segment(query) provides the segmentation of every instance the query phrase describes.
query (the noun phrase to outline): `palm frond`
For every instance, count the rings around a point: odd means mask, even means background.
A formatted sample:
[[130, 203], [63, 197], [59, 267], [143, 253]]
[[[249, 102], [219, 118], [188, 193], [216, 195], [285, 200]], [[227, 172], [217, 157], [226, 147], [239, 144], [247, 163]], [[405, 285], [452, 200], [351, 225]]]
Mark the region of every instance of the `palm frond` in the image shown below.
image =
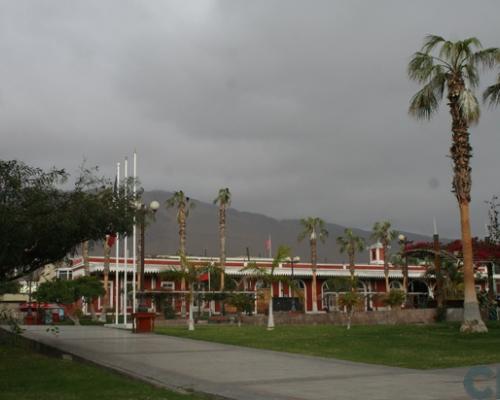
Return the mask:
[[429, 83], [414, 95], [410, 101], [409, 114], [414, 117], [418, 119], [430, 119], [433, 114], [437, 112], [439, 104], [435, 91], [431, 83]]
[[426, 53], [430, 53], [434, 48], [436, 46], [440, 43], [445, 42], [445, 39], [441, 37], [436, 35], [428, 34], [424, 39], [424, 43], [422, 47], [422, 52]]
[[439, 52], [439, 57], [440, 57], [448, 61], [453, 59], [455, 55], [456, 49], [453, 42], [449, 41], [445, 41], [442, 46]]
[[466, 39], [462, 42], [465, 47], [469, 48], [472, 46], [477, 47], [475, 48], [481, 49], [482, 47], [480, 40], [475, 37], [471, 37]]
[[499, 64], [500, 64], [500, 48], [486, 48], [488, 49], [481, 50], [473, 54], [471, 58], [473, 65], [481, 65], [486, 68], [492, 68]]
[[468, 89], [464, 89], [460, 94], [458, 101], [461, 114], [464, 119], [470, 124], [474, 124], [478, 122], [480, 115], [480, 111], [479, 104], [474, 94]]
[[413, 56], [408, 65], [407, 73], [409, 78], [414, 81], [421, 83], [426, 82], [430, 77], [433, 71], [434, 63], [434, 58], [428, 54], [420, 52], [416, 52]]
[[500, 73], [497, 78], [497, 83], [494, 84], [488, 87], [483, 94], [483, 101], [488, 102], [490, 106], [493, 106], [500, 105]]
[[465, 71], [464, 77], [467, 79], [471, 87], [474, 88], [478, 86], [479, 84], [479, 77], [477, 73], [477, 69], [474, 63], [466, 63], [464, 67]]

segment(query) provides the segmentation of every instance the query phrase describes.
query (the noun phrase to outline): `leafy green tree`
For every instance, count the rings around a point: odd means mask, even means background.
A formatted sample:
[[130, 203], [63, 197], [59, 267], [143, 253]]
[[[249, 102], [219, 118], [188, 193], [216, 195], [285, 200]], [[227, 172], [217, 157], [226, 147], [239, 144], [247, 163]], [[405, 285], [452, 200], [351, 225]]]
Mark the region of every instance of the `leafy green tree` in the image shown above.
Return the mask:
[[[194, 203], [192, 203], [189, 197], [185, 196], [183, 190], [175, 192], [166, 202], [167, 209], [173, 208], [177, 209], [177, 221], [179, 229], [179, 248], [178, 252], [182, 263], [182, 259], [186, 257], [186, 223], [190, 209], [194, 208]], [[184, 319], [186, 316], [186, 302], [183, 295], [181, 306], [181, 313]], [[185, 279], [181, 277], [181, 290], [184, 292], [186, 283]]]
[[392, 308], [397, 307], [395, 308], [400, 308], [402, 304], [404, 304], [406, 297], [406, 293], [402, 290], [397, 289], [393, 289], [386, 293], [383, 299], [383, 303], [386, 305], [390, 306]]
[[212, 202], [219, 205], [219, 227], [220, 249], [220, 261], [221, 273], [220, 278], [221, 280], [220, 287], [223, 292], [224, 289], [225, 271], [226, 251], [226, 209], [230, 206], [231, 202], [231, 194], [228, 188], [221, 188], [216, 199]]
[[316, 273], [317, 267], [317, 242], [318, 238], [322, 243], [324, 243], [329, 233], [326, 228], [323, 220], [317, 217], [309, 217], [299, 220], [303, 230], [298, 237], [299, 242], [308, 237], [309, 239], [311, 253], [312, 275], [312, 312], [318, 312], [317, 303], [317, 277]]
[[0, 282], [0, 295], [7, 294], [15, 294], [19, 293], [21, 287], [18, 281], [3, 281], [5, 282]]
[[226, 301], [229, 304], [235, 307], [237, 311], [238, 327], [241, 327], [242, 313], [251, 310], [252, 305], [254, 301], [254, 297], [252, 295], [245, 293], [231, 293], [228, 297]]
[[48, 171], [28, 166], [21, 162], [0, 160], [0, 242], [2, 246], [0, 253], [0, 280], [12, 280], [36, 270], [47, 264], [58, 262], [74, 252], [80, 243], [90, 240], [98, 241], [109, 232], [128, 233], [132, 228], [135, 209], [131, 198], [122, 191], [114, 192], [111, 182], [103, 178], [96, 177], [93, 171], [83, 169], [72, 190], [63, 189], [62, 185], [69, 177], [65, 171], [53, 169]]
[[[461, 328], [462, 332], [487, 332], [487, 328], [481, 318], [475, 288], [473, 265], [473, 255], [469, 206], [471, 199], [471, 173], [470, 160], [472, 156], [472, 149], [469, 138], [469, 127], [479, 121], [480, 113], [479, 104], [474, 94], [474, 90], [479, 84], [479, 67], [492, 68], [500, 63], [500, 49], [496, 48], [483, 49], [479, 40], [475, 37], [453, 42], [436, 35], [427, 35], [422, 49], [414, 54], [408, 66], [408, 77], [423, 86], [410, 101], [409, 114], [419, 119], [430, 119], [438, 109], [439, 102], [444, 98], [445, 90], [452, 123], [452, 143], [450, 153], [453, 164], [453, 173], [452, 190], [459, 204], [463, 249], [465, 294], [464, 307], [464, 318]], [[497, 84], [489, 87], [484, 94], [484, 98], [497, 105], [499, 90]]]
[[[58, 279], [51, 281], [45, 281], [39, 285], [35, 294], [35, 298], [40, 302], [52, 302], [60, 304], [69, 305], [74, 303], [83, 298], [90, 304], [95, 298], [104, 294], [104, 288], [100, 280], [94, 276], [85, 276], [72, 280], [62, 280]], [[79, 324], [78, 312], [70, 315], [75, 324]]]
[[352, 279], [355, 274], [355, 259], [356, 253], [364, 251], [365, 247], [364, 239], [360, 237], [353, 233], [352, 229], [346, 228], [344, 231], [344, 235], [337, 237], [337, 243], [340, 247], [340, 253], [346, 253], [348, 257], [349, 261], [349, 267]]
[[372, 233], [371, 237], [381, 243], [382, 245], [384, 261], [384, 274], [385, 280], [386, 292], [390, 292], [389, 275], [389, 247], [391, 242], [398, 236], [398, 232], [391, 229], [391, 224], [387, 221], [380, 222], [376, 222], [372, 229]]
[[80, 277], [72, 281], [68, 281], [73, 283], [75, 287], [75, 298], [84, 298], [85, 302], [89, 305], [89, 309], [93, 320], [97, 319], [96, 318], [95, 311], [93, 304], [93, 300], [105, 294], [105, 289], [102, 282], [95, 276], [86, 276]]

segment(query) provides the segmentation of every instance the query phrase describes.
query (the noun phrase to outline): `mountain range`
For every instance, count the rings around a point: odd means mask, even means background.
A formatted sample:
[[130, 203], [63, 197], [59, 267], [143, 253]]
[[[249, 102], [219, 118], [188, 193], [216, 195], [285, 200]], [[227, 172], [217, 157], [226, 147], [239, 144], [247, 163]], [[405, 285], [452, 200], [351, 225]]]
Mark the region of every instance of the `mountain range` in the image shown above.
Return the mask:
[[[282, 244], [290, 246], [294, 256], [298, 256], [305, 261], [310, 261], [310, 251], [307, 239], [300, 243], [296, 240], [301, 230], [300, 219], [279, 220], [261, 214], [241, 211], [230, 207], [227, 212], [226, 238], [227, 257], [247, 256], [247, 247], [251, 257], [268, 257], [265, 244], [270, 235], [272, 243], [272, 251]], [[170, 192], [156, 190], [143, 192], [143, 200], [147, 205], [152, 200], [158, 200], [161, 205], [155, 216], [154, 221], [149, 224], [146, 230], [146, 252], [147, 256], [172, 255], [177, 253], [179, 240], [175, 209], [166, 210], [165, 201], [173, 194]], [[218, 206], [191, 198], [195, 206], [190, 212], [187, 222], [187, 254], [195, 256], [219, 256]], [[324, 243], [318, 243], [318, 262], [347, 262], [346, 255], [340, 254], [335, 239], [342, 234], [347, 227], [327, 222], [326, 227], [330, 235]], [[406, 235], [409, 240], [418, 241], [429, 241], [432, 237], [406, 232], [400, 232]], [[370, 239], [371, 231], [352, 228], [354, 232], [366, 240], [367, 246], [374, 241]], [[367, 250], [357, 256], [357, 262], [367, 262], [369, 257]], [[96, 246], [93, 252], [102, 252]], [[397, 249], [397, 243], [393, 243], [393, 248]]]

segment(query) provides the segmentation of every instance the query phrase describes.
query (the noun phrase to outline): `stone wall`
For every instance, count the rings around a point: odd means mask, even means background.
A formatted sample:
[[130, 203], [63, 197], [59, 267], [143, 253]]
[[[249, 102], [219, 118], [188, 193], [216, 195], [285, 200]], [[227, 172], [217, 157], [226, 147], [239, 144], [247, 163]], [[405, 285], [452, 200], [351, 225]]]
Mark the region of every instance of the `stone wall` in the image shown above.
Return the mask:
[[[352, 324], [368, 325], [387, 324], [427, 324], [435, 322], [436, 309], [407, 309], [405, 310], [374, 311], [358, 312], [354, 313], [352, 320]], [[339, 312], [335, 312], [312, 314], [278, 312], [274, 314], [275, 325], [303, 324], [328, 324], [343, 325], [347, 323], [347, 318], [345, 313]], [[243, 323], [254, 325], [267, 325], [267, 316], [263, 315], [256, 316], [247, 316], [243, 317]]]

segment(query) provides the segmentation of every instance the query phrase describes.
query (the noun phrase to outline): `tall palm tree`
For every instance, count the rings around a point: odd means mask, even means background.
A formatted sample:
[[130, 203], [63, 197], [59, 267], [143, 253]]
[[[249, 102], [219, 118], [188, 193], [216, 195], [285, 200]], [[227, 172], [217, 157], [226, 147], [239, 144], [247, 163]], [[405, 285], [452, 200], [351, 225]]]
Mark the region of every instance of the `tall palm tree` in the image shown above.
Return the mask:
[[[179, 248], [178, 252], [181, 260], [186, 257], [186, 221], [190, 211], [194, 206], [189, 197], [185, 196], [184, 192], [182, 191], [176, 191], [166, 202], [167, 209], [173, 208], [177, 208], [177, 219], [179, 230]], [[185, 295], [182, 296], [181, 310], [181, 314], [184, 319], [186, 316], [186, 306]], [[185, 291], [186, 287], [186, 282], [185, 278], [181, 278], [181, 291]]]
[[[355, 273], [355, 259], [356, 253], [364, 251], [365, 247], [365, 243], [364, 239], [360, 237], [353, 233], [352, 229], [346, 228], [344, 231], [344, 235], [337, 237], [336, 241], [340, 248], [340, 253], [346, 253], [348, 257], [349, 261], [349, 267], [351, 275], [351, 279], [354, 279]], [[355, 288], [352, 289], [355, 290]]]
[[219, 205], [219, 227], [220, 249], [220, 263], [221, 273], [220, 290], [224, 291], [225, 280], [225, 276], [224, 269], [225, 271], [226, 251], [226, 209], [230, 206], [231, 202], [231, 194], [228, 188], [221, 188], [216, 199], [212, 202]]
[[317, 257], [317, 242], [318, 238], [322, 243], [324, 243], [329, 234], [325, 227], [325, 222], [321, 219], [317, 217], [308, 217], [300, 220], [303, 229], [298, 238], [299, 242], [308, 237], [309, 239], [311, 255], [312, 273], [312, 312], [318, 312], [317, 303], [317, 285], [316, 281]]
[[[469, 208], [471, 185], [471, 174], [470, 159], [473, 155], [469, 140], [469, 126], [478, 122], [480, 114], [479, 105], [473, 91], [478, 85], [479, 81], [478, 66], [491, 68], [500, 63], [500, 49], [496, 48], [483, 49], [479, 40], [473, 37], [460, 41], [453, 42], [436, 35], [427, 35], [422, 49], [414, 54], [408, 66], [409, 78], [424, 86], [410, 100], [409, 114], [419, 119], [429, 119], [436, 112], [445, 92], [452, 121], [452, 143], [450, 154], [453, 161], [453, 175], [452, 190], [456, 197], [459, 205], [463, 248], [464, 278], [465, 293], [464, 298], [464, 319], [460, 330], [466, 332], [486, 332], [487, 328], [481, 318], [475, 288]], [[498, 100], [498, 90], [495, 85], [486, 90], [484, 97], [494, 103]]]
[[384, 273], [386, 289], [387, 294], [390, 290], [389, 277], [389, 247], [391, 242], [397, 237], [398, 233], [397, 231], [391, 229], [391, 224], [387, 220], [382, 222], [376, 222], [372, 229], [372, 233], [371, 237], [376, 240], [382, 244], [384, 267]]

